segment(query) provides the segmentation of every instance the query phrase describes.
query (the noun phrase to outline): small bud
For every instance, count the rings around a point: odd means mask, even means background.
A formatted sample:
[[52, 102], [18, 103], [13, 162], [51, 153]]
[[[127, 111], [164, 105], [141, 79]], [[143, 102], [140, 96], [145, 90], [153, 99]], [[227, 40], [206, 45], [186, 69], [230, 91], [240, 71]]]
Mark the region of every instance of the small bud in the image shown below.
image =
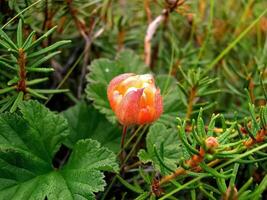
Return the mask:
[[211, 154], [207, 154], [209, 153], [205, 154], [205, 158], [209, 161], [212, 161], [214, 158], [215, 157]]
[[217, 138], [213, 137], [208, 137], [205, 142], [207, 148], [209, 149], [213, 149], [217, 147], [218, 147], [219, 143], [218, 144]]

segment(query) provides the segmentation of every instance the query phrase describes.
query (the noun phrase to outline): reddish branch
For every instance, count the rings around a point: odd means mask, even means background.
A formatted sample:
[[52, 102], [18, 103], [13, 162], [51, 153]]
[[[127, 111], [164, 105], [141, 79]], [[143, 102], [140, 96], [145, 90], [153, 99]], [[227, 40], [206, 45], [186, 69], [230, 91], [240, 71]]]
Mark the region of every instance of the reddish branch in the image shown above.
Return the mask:
[[[203, 148], [200, 148], [199, 153], [198, 155], [193, 155], [191, 159], [187, 160], [186, 163], [190, 169], [191, 168], [194, 171], [198, 172], [202, 170], [202, 168], [198, 166], [200, 162], [202, 162], [204, 158], [205, 152]], [[171, 174], [163, 177], [160, 181], [160, 185], [161, 185], [168, 182], [172, 180], [180, 175], [183, 175], [187, 173], [187, 169], [183, 168], [184, 167], [179, 167]], [[220, 160], [216, 159], [209, 163], [208, 166], [211, 167], [217, 164]]]
[[148, 23], [150, 24], [152, 20], [152, 16], [150, 8], [150, 0], [144, 0], [144, 6], [147, 18]]
[[[190, 168], [195, 171], [199, 171], [203, 170], [199, 167], [199, 163], [203, 161], [206, 153], [211, 153], [214, 148], [218, 147], [219, 144], [218, 143], [217, 139], [213, 137], [208, 137], [205, 142], [206, 144], [207, 150], [205, 151], [201, 146], [198, 152], [198, 154], [194, 155], [188, 160], [186, 161], [186, 165]], [[179, 167], [175, 172], [162, 178], [160, 182], [160, 186], [161, 185], [169, 181], [174, 179], [176, 177], [183, 174], [186, 174], [186, 169], [182, 167]], [[209, 163], [208, 166], [213, 166], [218, 163], [218, 160], [214, 160], [214, 161]]]
[[118, 45], [118, 51], [121, 51], [124, 47], [125, 32], [124, 28], [122, 26], [119, 31], [117, 39]]
[[95, 27], [96, 23], [94, 16], [90, 18], [90, 23], [88, 28], [86, 27], [86, 23], [78, 18], [77, 15], [78, 12], [72, 5], [73, 0], [65, 0], [67, 4], [71, 15], [77, 28], [78, 28], [79, 32], [84, 39], [85, 43], [84, 51], [83, 64], [81, 72], [81, 77], [79, 82], [78, 91], [78, 95], [77, 93], [78, 98], [80, 98], [82, 93], [84, 77], [85, 77], [87, 64], [88, 64], [90, 49], [92, 42], [93, 37], [92, 33]]
[[48, 29], [52, 28], [53, 25], [52, 20], [55, 13], [55, 12], [53, 13], [51, 9], [50, 9], [48, 5], [48, 1], [46, 0], [45, 3], [45, 13], [44, 17], [45, 17], [42, 29], [44, 30], [48, 30]]
[[252, 77], [249, 77], [249, 86], [248, 87], [250, 98], [253, 104], [255, 102], [254, 87], [255, 87], [254, 82]]
[[22, 92], [26, 93], [26, 55], [23, 49], [21, 48], [17, 51], [19, 51], [18, 61], [19, 71], [19, 79], [17, 87], [18, 92], [19, 91], [24, 91]]
[[[198, 153], [199, 154], [194, 155], [188, 160], [185, 162], [188, 168], [193, 170], [194, 171], [198, 172], [202, 170], [198, 163], [202, 162], [204, 159], [205, 153], [212, 153], [213, 149], [217, 147], [219, 145], [216, 138], [212, 137], [210, 137], [206, 139], [205, 144], [206, 142], [207, 151], [205, 151], [201, 146]], [[256, 144], [256, 143], [260, 143], [265, 141], [265, 137], [267, 136], [267, 132], [266, 127], [262, 129], [257, 133], [255, 138], [251, 138], [246, 141], [243, 143], [246, 148], [248, 148]], [[174, 179], [175, 178], [180, 175], [186, 174], [188, 170], [183, 167], [179, 167], [172, 174], [165, 176], [160, 180], [159, 185], [159, 186]], [[207, 165], [210, 167], [214, 166], [220, 162], [222, 160], [217, 159], [212, 161]], [[241, 132], [245, 133], [245, 129], [241, 127]]]
[[186, 119], [190, 119], [191, 114], [193, 109], [193, 106], [196, 95], [197, 90], [196, 87], [193, 86], [190, 91], [189, 101], [187, 109], [186, 118]]
[[[161, 23], [165, 21], [166, 24], [166, 20], [168, 17], [169, 13], [170, 13], [185, 2], [184, 0], [175, 0], [173, 1], [167, 1], [167, 8], [163, 9], [162, 14], [157, 17], [149, 24], [147, 29], [146, 34], [144, 41], [144, 50], [145, 64], [148, 66], [152, 65], [151, 64], [151, 41], [157, 29]], [[146, 11], [147, 13], [147, 10]]]
[[148, 66], [150, 66], [151, 60], [151, 41], [157, 29], [161, 23], [166, 17], [167, 19], [168, 11], [167, 9], [164, 9], [161, 15], [159, 16], [150, 23], [147, 29], [147, 30], [144, 42], [144, 48], [145, 64]]
[[267, 131], [266, 129], [262, 129], [257, 132], [259, 133], [257, 133], [255, 138], [250, 138], [246, 141], [243, 143], [248, 149], [250, 147], [257, 143], [260, 143], [265, 141], [265, 136], [267, 136]]

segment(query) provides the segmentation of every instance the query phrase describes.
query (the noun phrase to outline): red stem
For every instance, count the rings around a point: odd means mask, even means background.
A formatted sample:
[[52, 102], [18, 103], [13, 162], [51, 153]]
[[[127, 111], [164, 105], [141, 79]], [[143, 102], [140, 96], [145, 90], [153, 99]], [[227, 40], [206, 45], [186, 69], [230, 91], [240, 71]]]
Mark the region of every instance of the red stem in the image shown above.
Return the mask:
[[123, 129], [121, 141], [121, 148], [123, 152], [124, 144], [125, 137], [127, 133], [127, 126], [123, 126]]
[[19, 79], [17, 87], [18, 91], [24, 91], [22, 92], [26, 93], [26, 55], [23, 49], [20, 48], [19, 51], [18, 61], [19, 69]]
[[121, 141], [121, 151], [120, 155], [121, 163], [123, 163], [123, 159], [124, 147], [124, 143], [127, 132], [127, 126], [124, 125], [123, 128], [122, 136]]

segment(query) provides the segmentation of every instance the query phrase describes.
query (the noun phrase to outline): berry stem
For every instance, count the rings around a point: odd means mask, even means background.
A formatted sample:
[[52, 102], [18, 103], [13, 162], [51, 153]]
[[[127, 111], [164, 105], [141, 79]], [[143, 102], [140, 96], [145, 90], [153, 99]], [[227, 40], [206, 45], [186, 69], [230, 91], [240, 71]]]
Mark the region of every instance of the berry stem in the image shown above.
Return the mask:
[[127, 133], [127, 126], [124, 125], [123, 128], [122, 136], [121, 141], [121, 151], [120, 155], [121, 165], [123, 163], [123, 159], [124, 147], [125, 138]]

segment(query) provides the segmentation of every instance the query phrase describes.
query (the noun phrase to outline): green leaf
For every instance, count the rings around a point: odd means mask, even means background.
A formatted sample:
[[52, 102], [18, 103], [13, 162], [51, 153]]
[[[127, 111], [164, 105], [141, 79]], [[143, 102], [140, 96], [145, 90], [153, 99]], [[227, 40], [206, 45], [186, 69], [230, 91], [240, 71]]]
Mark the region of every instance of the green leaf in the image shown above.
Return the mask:
[[54, 156], [58, 149], [60, 145], [60, 141], [68, 135], [69, 133], [67, 121], [61, 116], [55, 114], [50, 111], [41, 104], [36, 101], [27, 101], [19, 106], [24, 119], [27, 121], [31, 128], [31, 133], [32, 139], [29, 141], [34, 141], [34, 138], [36, 138], [38, 144], [38, 140], [41, 139], [44, 144], [37, 146], [36, 152], [42, 153], [43, 157], [45, 154], [48, 160], [49, 159]]
[[185, 124], [182, 125], [184, 126], [180, 126], [179, 124], [178, 128], [178, 132], [179, 138], [181, 141], [184, 147], [189, 154], [198, 154], [198, 152], [193, 145], [189, 144], [187, 136], [185, 132]]
[[251, 125], [252, 123], [251, 127], [252, 131], [251, 131], [254, 137], [255, 137], [257, 133], [260, 129], [260, 127], [256, 119], [255, 106], [254, 104], [250, 104], [249, 102], [249, 109], [252, 121], [250, 122], [252, 122]]
[[3, 94], [11, 91], [16, 89], [16, 87], [12, 86], [11, 87], [7, 87], [7, 88], [0, 89], [0, 94]]
[[[181, 96], [179, 96], [179, 91], [178, 87], [174, 78], [167, 75], [160, 75], [156, 77], [156, 82], [157, 86], [161, 89], [161, 93], [163, 97], [163, 112], [159, 120], [159, 122], [160, 122], [168, 126], [176, 127], [177, 122], [176, 118], [179, 114], [181, 112], [181, 108], [183, 107], [181, 100]], [[169, 80], [166, 85], [166, 79], [170, 79]]]
[[144, 200], [148, 199], [148, 198], [150, 194], [149, 192], [145, 192], [141, 194], [134, 200]]
[[0, 194], [1, 200], [17, 199], [21, 200], [52, 199], [62, 200], [95, 199], [93, 193], [104, 190], [105, 183], [103, 179], [104, 176], [101, 170], [118, 172], [118, 166], [115, 161], [116, 157], [114, 153], [105, 148], [101, 147], [98, 142], [90, 139], [78, 141], [74, 146], [68, 162], [62, 168], [54, 169], [52, 163], [53, 158], [58, 149], [69, 133], [67, 122], [64, 117], [50, 111], [36, 101], [28, 101], [20, 104], [22, 116], [15, 114], [6, 113], [0, 115]]
[[209, 136], [213, 136], [213, 132], [215, 127], [215, 123], [217, 118], [221, 116], [218, 114], [217, 115], [213, 114], [211, 118], [211, 120], [208, 126], [207, 134], [208, 138]]
[[27, 87], [28, 86], [37, 84], [50, 80], [46, 77], [44, 78], [40, 78], [31, 80], [26, 82]]
[[19, 49], [17, 47], [14, 43], [2, 29], [0, 29], [0, 38], [7, 43], [8, 47], [14, 50], [15, 50]]
[[54, 72], [55, 71], [54, 68], [27, 68], [27, 71], [30, 72], [40, 72], [45, 73]]
[[35, 91], [41, 94], [49, 94], [64, 93], [69, 92], [69, 89], [35, 89]]
[[117, 59], [116, 57], [116, 62], [118, 67], [121, 68], [125, 69], [125, 72], [131, 72], [139, 74], [140, 73], [145, 73], [149, 72], [148, 69], [148, 68], [138, 55], [135, 54], [134, 51], [130, 50], [125, 50], [119, 53]]
[[0, 113], [2, 113], [8, 109], [13, 103], [15, 100], [17, 96], [18, 95], [14, 95], [10, 97], [6, 97], [7, 100], [4, 102], [5, 103], [1, 105]]
[[17, 71], [17, 69], [6, 62], [0, 60], [0, 66], [2, 66], [6, 67], [15, 71]]
[[27, 49], [31, 44], [34, 36], [35, 36], [35, 31], [32, 31], [27, 38], [22, 47], [23, 49]]
[[18, 24], [17, 31], [17, 44], [19, 48], [22, 47], [23, 41], [23, 35], [22, 24], [22, 20], [20, 19]]
[[196, 123], [198, 135], [203, 138], [206, 138], [206, 133], [204, 121], [202, 117], [203, 110], [201, 107], [197, 118], [197, 125]]
[[10, 86], [16, 84], [19, 80], [18, 76], [15, 76], [15, 77], [8, 81], [7, 85]]
[[66, 170], [72, 170], [82, 168], [88, 169], [103, 170], [107, 171], [118, 172], [119, 168], [116, 162], [115, 163], [116, 157], [116, 155], [112, 152], [106, 148], [100, 146], [100, 143], [94, 140], [90, 139], [85, 139], [87, 140], [79, 140], [75, 145], [73, 149], [73, 151], [68, 163], [67, 164], [63, 169]]
[[24, 94], [22, 91], [20, 91], [17, 96], [17, 97], [12, 106], [10, 110], [11, 113], [15, 112], [19, 104], [22, 102]]
[[117, 176], [117, 177], [122, 184], [127, 188], [132, 191], [136, 193], [141, 194], [144, 192], [142, 189], [137, 188], [137, 187], [130, 184], [125, 180], [118, 175]]
[[[36, 46], [42, 41], [55, 31], [57, 27], [56, 26], [54, 27], [49, 30], [35, 41], [31, 44], [27, 44], [27, 48], [26, 46], [26, 42], [25, 42], [24, 46], [25, 44], [25, 51], [27, 51], [31, 49]], [[30, 38], [29, 40], [31, 40]], [[34, 33], [33, 34], [34, 36]]]
[[28, 92], [32, 95], [38, 98], [45, 100], [47, 100], [47, 97], [41, 94], [40, 94], [33, 89], [29, 88], [26, 88], [27, 92]]
[[39, 66], [53, 57], [58, 54], [62, 52], [58, 51], [57, 51], [52, 53], [51, 53], [42, 58], [37, 60], [37, 61], [34, 62], [34, 64], [30, 65], [30, 68], [35, 68]]
[[134, 54], [132, 50], [125, 50], [119, 54], [116, 60], [112, 61], [108, 59], [100, 59], [94, 60], [88, 68], [90, 72], [87, 76], [87, 81], [88, 83], [86, 88], [87, 98], [94, 101], [93, 103], [94, 107], [100, 111], [101, 113], [105, 114], [109, 121], [115, 123], [116, 119], [114, 114], [110, 107], [107, 97], [107, 87], [109, 83], [114, 77], [124, 73], [130, 73], [130, 72], [138, 74], [143, 74], [148, 72], [148, 69], [138, 56]]
[[63, 45], [67, 44], [71, 42], [71, 40], [61, 40], [63, 41], [59, 41], [55, 43], [50, 46], [40, 50], [36, 52], [32, 53], [28, 55], [28, 58], [33, 58], [52, 51]]
[[100, 113], [92, 106], [87, 105], [83, 102], [81, 102], [76, 105], [63, 112], [63, 114], [68, 121], [70, 128], [70, 136], [67, 143], [72, 146], [77, 140], [89, 138], [94, 139], [101, 143], [101, 145], [107, 147], [115, 152], [118, 152], [120, 148], [121, 129], [107, 121], [104, 115]]
[[166, 126], [160, 123], [154, 123], [150, 128], [146, 138], [146, 150], [141, 149], [138, 154], [139, 159], [144, 163], [152, 162], [153, 166], [155, 167], [155, 169], [160, 171], [164, 174], [166, 174], [170, 173], [163, 165], [162, 167], [161, 161], [158, 159], [154, 149], [155, 148], [160, 156], [161, 156], [161, 159], [167, 167], [173, 170], [175, 170], [176, 169], [181, 157], [182, 157], [182, 151], [178, 136], [177, 131], [172, 129], [167, 129]]

